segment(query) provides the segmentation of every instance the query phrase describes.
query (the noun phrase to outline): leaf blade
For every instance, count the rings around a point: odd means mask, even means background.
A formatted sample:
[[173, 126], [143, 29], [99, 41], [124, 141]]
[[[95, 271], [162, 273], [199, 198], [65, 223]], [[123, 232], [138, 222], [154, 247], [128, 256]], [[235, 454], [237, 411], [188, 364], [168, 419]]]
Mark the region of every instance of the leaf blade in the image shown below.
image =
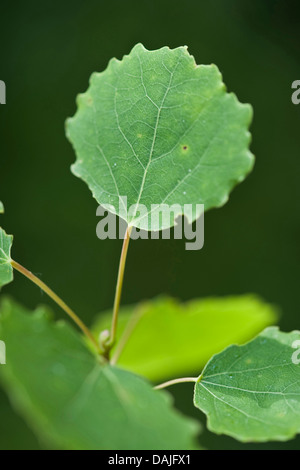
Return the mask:
[[[205, 365], [212, 355], [220, 351], [234, 342], [242, 343], [252, 338], [267, 326], [275, 323], [277, 319], [276, 309], [255, 296], [246, 295], [244, 296], [197, 299], [184, 303], [168, 297], [160, 297], [151, 301], [143, 302], [135, 306], [129, 306], [121, 308], [117, 336], [117, 344], [123, 340], [128, 327], [131, 332], [119, 359], [118, 364], [153, 381], [159, 381], [184, 375], [197, 374], [199, 368]], [[93, 330], [96, 335], [110, 326], [111, 312], [104, 312], [94, 324]]]
[[[74, 147], [77, 159], [72, 168], [73, 173], [87, 183], [97, 202], [126, 220], [130, 225], [149, 230], [148, 219], [151, 213], [151, 230], [158, 230], [172, 226], [177, 216], [183, 213], [183, 204], [190, 204], [194, 207], [186, 214], [190, 222], [199, 216], [195, 208], [196, 204], [205, 204], [205, 209], [221, 206], [225, 203], [232, 188], [246, 176], [253, 166], [253, 156], [248, 150], [250, 135], [247, 129], [252, 117], [251, 107], [239, 103], [234, 95], [227, 93], [217, 66], [198, 66], [183, 46], [172, 50], [166, 47], [155, 51], [148, 51], [139, 43], [122, 61], [112, 59], [104, 72], [92, 75], [89, 90], [78, 97], [78, 110], [75, 116], [67, 121], [67, 136]], [[141, 215], [137, 209], [129, 216], [119, 204], [119, 196], [126, 196], [128, 205], [144, 204], [147, 210]], [[152, 220], [152, 215], [157, 214], [164, 204], [181, 206], [175, 208], [170, 220]], [[151, 204], [157, 204], [158, 208], [151, 211]]]
[[265, 329], [257, 338], [242, 346], [231, 346], [212, 358], [206, 366], [195, 387], [194, 404], [208, 416], [208, 429], [219, 434], [226, 434], [244, 442], [263, 442], [273, 440], [288, 440], [295, 436], [300, 430], [299, 420], [300, 410], [300, 367], [292, 362], [293, 342], [300, 339], [300, 332], [282, 333], [276, 327]]
[[1, 309], [0, 334], [7, 347], [7, 364], [1, 371], [1, 377], [11, 399], [17, 408], [27, 419], [35, 431], [48, 442], [62, 448], [73, 449], [104, 449], [183, 448], [191, 446], [194, 437], [198, 428], [193, 421], [184, 418], [171, 408], [168, 394], [157, 394], [148, 383], [141, 378], [122, 370], [109, 366], [101, 366], [85, 345], [82, 338], [69, 326], [63, 322], [53, 324], [49, 319], [48, 311], [40, 307], [33, 315], [26, 309], [13, 302], [5, 301]]
[[7, 235], [5, 231], [0, 227], [0, 288], [9, 283], [13, 280], [13, 269], [10, 263], [12, 258], [10, 257], [12, 244], [13, 240], [13, 235]]

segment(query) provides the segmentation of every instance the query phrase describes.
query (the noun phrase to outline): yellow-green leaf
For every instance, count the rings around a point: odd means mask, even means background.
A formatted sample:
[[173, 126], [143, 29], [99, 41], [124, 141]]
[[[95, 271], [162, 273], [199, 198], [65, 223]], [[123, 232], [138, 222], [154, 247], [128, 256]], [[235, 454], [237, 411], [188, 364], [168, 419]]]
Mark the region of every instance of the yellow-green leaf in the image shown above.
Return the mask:
[[[164, 297], [142, 303], [135, 306], [123, 307], [120, 313], [117, 340], [117, 345], [111, 356], [118, 353], [121, 344], [125, 342], [124, 348], [120, 354], [118, 364], [132, 371], [145, 376], [151, 380], [158, 381], [168, 378], [175, 378], [181, 375], [197, 373], [213, 355], [233, 343], [242, 343], [252, 338], [267, 326], [275, 323], [277, 318], [275, 308], [252, 295], [243, 296], [197, 299], [185, 303], [181, 303], [174, 299]], [[103, 312], [99, 317], [93, 328], [97, 335], [110, 326], [111, 312]]]

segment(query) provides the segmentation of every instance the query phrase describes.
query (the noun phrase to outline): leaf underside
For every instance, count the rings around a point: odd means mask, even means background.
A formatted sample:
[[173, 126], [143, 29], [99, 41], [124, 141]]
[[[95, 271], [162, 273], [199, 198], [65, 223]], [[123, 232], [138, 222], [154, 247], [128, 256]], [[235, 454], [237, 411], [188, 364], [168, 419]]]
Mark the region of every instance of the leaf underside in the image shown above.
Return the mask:
[[73, 449], [185, 449], [192, 447], [194, 438], [199, 428], [195, 422], [182, 416], [171, 407], [169, 394], [155, 391], [144, 379], [118, 368], [101, 365], [86, 347], [80, 335], [64, 322], [54, 323], [50, 320], [45, 308], [40, 308], [33, 314], [16, 303], [6, 300], [2, 303], [0, 319], [0, 337], [6, 342], [7, 356], [7, 364], [1, 368], [1, 378], [15, 407], [24, 415], [39, 437], [60, 448]]
[[[190, 204], [185, 214], [190, 222], [196, 219], [202, 211], [195, 204], [204, 204], [205, 210], [223, 205], [227, 201], [229, 192], [238, 182], [242, 181], [253, 166], [253, 156], [248, 149], [250, 135], [247, 129], [252, 117], [251, 106], [239, 103], [235, 95], [227, 92], [218, 68], [214, 65], [197, 65], [185, 46], [170, 50], [167, 46], [154, 51], [147, 51], [140, 43], [122, 61], [112, 59], [104, 72], [92, 74], [88, 91], [78, 96], [78, 110], [74, 117], [67, 121], [67, 135], [74, 147], [77, 159], [72, 168], [73, 173], [85, 181], [99, 204], [120, 216], [131, 225], [148, 230], [160, 230], [174, 225], [176, 217], [183, 212], [183, 205]], [[176, 205], [170, 219], [160, 216], [166, 206]], [[135, 206], [130, 214], [126, 214], [125, 207]], [[127, 196], [127, 205], [118, 198]], [[138, 204], [145, 205], [143, 211]]]
[[[160, 381], [170, 378], [175, 378], [181, 375], [195, 374], [205, 365], [212, 355], [221, 351], [232, 343], [241, 343], [251, 339], [267, 326], [275, 324], [277, 319], [276, 311], [273, 306], [269, 305], [253, 295], [246, 295], [237, 297], [226, 297], [202, 299], [196, 299], [182, 304], [173, 298], [162, 297], [132, 306], [123, 307], [120, 312], [117, 336], [117, 347], [113, 350], [112, 357], [118, 348], [118, 344], [127, 338], [126, 343], [118, 361], [118, 364], [153, 381]], [[110, 326], [111, 318], [111, 311], [101, 313], [93, 328], [96, 335]]]
[[242, 441], [254, 441], [286, 440], [290, 439], [300, 432], [300, 365], [294, 364], [291, 357], [295, 351], [293, 344], [295, 340], [300, 340], [300, 332], [282, 333], [276, 327], [268, 328], [252, 341], [242, 346], [231, 346], [210, 360], [195, 387], [194, 404], [208, 416], [208, 428], [212, 431], [219, 434], [226, 434]]

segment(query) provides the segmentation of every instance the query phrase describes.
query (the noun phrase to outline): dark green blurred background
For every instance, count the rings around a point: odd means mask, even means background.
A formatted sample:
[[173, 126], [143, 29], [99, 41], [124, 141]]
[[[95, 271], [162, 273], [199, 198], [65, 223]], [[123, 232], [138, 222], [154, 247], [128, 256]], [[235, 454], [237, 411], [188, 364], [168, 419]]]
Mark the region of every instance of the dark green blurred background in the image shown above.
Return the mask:
[[[300, 107], [291, 103], [291, 83], [300, 78], [299, 55], [300, 51], [299, 2], [284, 0], [193, 0], [91, 0], [55, 1], [1, 2], [0, 59], [0, 79], [5, 81], [7, 88], [7, 104], [0, 107], [0, 197], [7, 211], [0, 221], [9, 233], [15, 234], [13, 257], [39, 275], [78, 312], [87, 323], [91, 322], [94, 314], [112, 305], [121, 241], [101, 241], [96, 238], [96, 204], [85, 184], [70, 174], [69, 167], [76, 157], [64, 134], [64, 120], [75, 112], [75, 95], [86, 90], [90, 74], [94, 71], [102, 71], [111, 57], [121, 58], [139, 41], [150, 49], [187, 45], [198, 63], [217, 63], [228, 89], [235, 92], [241, 101], [251, 103], [254, 108], [253, 137], [252, 150], [257, 158], [254, 171], [241, 186], [235, 189], [226, 207], [207, 213], [205, 221], [205, 248], [198, 252], [184, 250], [184, 241], [134, 241], [130, 248], [123, 299], [123, 303], [132, 303], [164, 292], [184, 300], [200, 296], [234, 294], [253, 292], [278, 305], [282, 311], [281, 326], [284, 330], [300, 328], [299, 288], [300, 234], [300, 190], [299, 181]], [[0, 391], [0, 448], [38, 448], [39, 444], [23, 422], [11, 409], [4, 394]], [[17, 274], [15, 282], [4, 290], [30, 308], [42, 302], [52, 304], [41, 292]], [[300, 439], [285, 444], [243, 445], [231, 439], [205, 432], [200, 441], [208, 448], [300, 448]], [[199, 418], [200, 412], [192, 408], [190, 385], [172, 388], [178, 407]], [[64, 316], [56, 309], [57, 317]]]

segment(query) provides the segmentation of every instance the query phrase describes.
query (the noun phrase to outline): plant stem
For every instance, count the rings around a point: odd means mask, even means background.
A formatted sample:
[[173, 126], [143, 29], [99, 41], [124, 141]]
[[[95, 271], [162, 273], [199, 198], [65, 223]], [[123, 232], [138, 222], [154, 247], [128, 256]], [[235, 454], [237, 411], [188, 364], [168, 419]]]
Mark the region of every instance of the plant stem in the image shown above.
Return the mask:
[[96, 348], [97, 352], [101, 353], [100, 347], [90, 331], [86, 326], [81, 320], [62, 299], [53, 291], [42, 281], [31, 272], [17, 262], [12, 259], [10, 263], [13, 268], [21, 273], [30, 280], [38, 286], [64, 310], [67, 315], [72, 318], [72, 319], [78, 326], [82, 331], [90, 340]]
[[163, 383], [154, 387], [155, 390], [162, 389], [169, 386], [176, 384], [182, 383], [186, 383], [191, 382], [196, 383], [198, 379], [198, 377], [186, 377], [184, 378], [180, 378], [171, 380]]
[[132, 227], [128, 226], [124, 237], [122, 249], [120, 258], [118, 274], [115, 295], [113, 311], [112, 321], [109, 341], [108, 346], [108, 350], [110, 350], [114, 344], [116, 335], [118, 316], [122, 291], [124, 275], [126, 260]]

